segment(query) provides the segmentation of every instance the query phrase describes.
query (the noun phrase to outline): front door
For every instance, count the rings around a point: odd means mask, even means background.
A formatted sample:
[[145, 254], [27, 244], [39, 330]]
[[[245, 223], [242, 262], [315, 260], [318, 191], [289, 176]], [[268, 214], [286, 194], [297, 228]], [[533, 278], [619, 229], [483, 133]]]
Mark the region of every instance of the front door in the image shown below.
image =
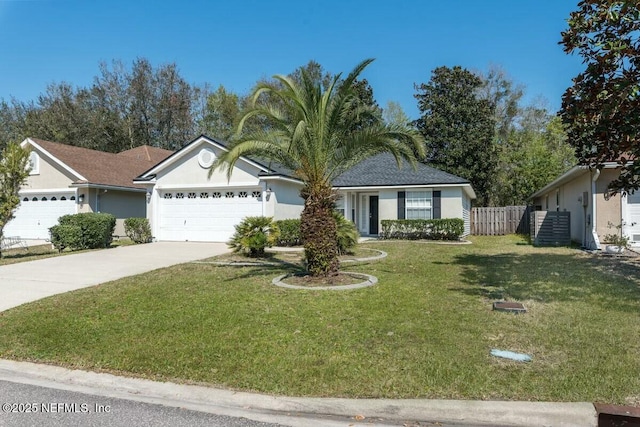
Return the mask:
[[379, 231], [378, 228], [378, 196], [369, 196], [369, 235], [377, 235]]

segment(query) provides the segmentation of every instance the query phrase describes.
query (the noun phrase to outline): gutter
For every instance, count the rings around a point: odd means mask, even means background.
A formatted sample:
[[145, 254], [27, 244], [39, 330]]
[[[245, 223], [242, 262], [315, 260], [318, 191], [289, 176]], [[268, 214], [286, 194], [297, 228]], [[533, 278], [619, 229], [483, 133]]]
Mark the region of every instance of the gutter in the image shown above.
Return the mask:
[[598, 169], [595, 169], [594, 174], [592, 177], [591, 188], [592, 197], [591, 210], [592, 234], [592, 242], [596, 249], [601, 249], [601, 247], [598, 236], [596, 230], [596, 210], [596, 182], [599, 178], [602, 172]]

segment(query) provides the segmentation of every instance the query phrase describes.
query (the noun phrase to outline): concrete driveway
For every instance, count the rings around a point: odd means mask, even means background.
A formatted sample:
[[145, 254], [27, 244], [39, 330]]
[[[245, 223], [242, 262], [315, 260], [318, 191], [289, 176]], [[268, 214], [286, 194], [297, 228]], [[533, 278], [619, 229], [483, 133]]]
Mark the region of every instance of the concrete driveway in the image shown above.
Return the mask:
[[119, 247], [8, 265], [0, 266], [0, 312], [4, 310], [53, 295], [91, 286], [121, 278], [181, 263], [202, 259], [229, 252], [226, 243], [167, 242], [157, 242], [148, 244]]

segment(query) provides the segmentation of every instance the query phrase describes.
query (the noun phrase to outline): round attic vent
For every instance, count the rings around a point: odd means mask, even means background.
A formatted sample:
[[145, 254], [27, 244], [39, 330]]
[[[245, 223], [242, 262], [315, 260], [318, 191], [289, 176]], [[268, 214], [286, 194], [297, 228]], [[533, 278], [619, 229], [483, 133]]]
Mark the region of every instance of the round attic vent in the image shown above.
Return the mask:
[[198, 161], [200, 166], [204, 168], [210, 168], [213, 163], [215, 159], [215, 155], [213, 151], [207, 148], [204, 148], [199, 152], [198, 157]]

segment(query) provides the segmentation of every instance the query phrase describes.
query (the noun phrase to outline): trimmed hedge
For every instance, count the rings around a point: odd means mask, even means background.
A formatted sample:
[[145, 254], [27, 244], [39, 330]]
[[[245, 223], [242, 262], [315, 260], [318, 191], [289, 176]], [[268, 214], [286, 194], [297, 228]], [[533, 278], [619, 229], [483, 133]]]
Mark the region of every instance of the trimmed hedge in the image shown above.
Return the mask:
[[283, 220], [279, 220], [274, 222], [280, 231], [280, 235], [276, 242], [276, 246], [283, 246], [285, 247], [298, 246], [302, 245], [302, 240], [300, 230], [300, 219], [287, 219]]
[[134, 243], [147, 243], [151, 241], [152, 237], [149, 222], [147, 218], [133, 217], [125, 219], [124, 223], [125, 233]]
[[103, 213], [82, 213], [71, 215], [65, 215], [59, 218], [59, 225], [50, 228], [51, 241], [55, 248], [60, 251], [65, 248], [69, 248], [73, 250], [80, 249], [86, 249], [103, 248], [107, 247], [111, 244], [116, 223], [116, 219], [114, 215]]
[[384, 239], [407, 239], [412, 240], [419, 239], [442, 240], [459, 240], [464, 233], [464, 221], [459, 218], [448, 218], [446, 219], [438, 219], [422, 220], [418, 219], [392, 220], [381, 220], [382, 230], [380, 237]]

